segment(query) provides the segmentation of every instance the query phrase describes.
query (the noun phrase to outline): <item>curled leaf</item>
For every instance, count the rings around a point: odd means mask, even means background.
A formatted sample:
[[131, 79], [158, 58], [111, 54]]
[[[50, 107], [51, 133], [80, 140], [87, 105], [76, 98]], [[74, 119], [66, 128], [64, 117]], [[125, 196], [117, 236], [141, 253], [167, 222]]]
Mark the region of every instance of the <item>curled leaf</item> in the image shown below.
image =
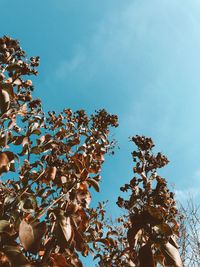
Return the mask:
[[85, 180], [87, 181], [85, 182], [87, 182], [89, 186], [92, 186], [98, 193], [100, 191], [99, 184], [95, 179], [89, 178]]
[[15, 157], [14, 153], [13, 153], [9, 151], [4, 151], [6, 152], [0, 152], [0, 174], [2, 174], [4, 172], [8, 172], [10, 169], [11, 162], [15, 159]]
[[176, 267], [183, 267], [183, 264], [181, 259], [180, 256], [178, 249], [169, 242], [165, 243], [167, 244], [162, 244], [161, 246], [161, 250], [165, 258], [165, 263], [168, 267], [168, 265]]
[[6, 110], [7, 112], [10, 106], [10, 97], [8, 93], [9, 92], [7, 92], [4, 90], [0, 90], [0, 109], [2, 114], [6, 112]]

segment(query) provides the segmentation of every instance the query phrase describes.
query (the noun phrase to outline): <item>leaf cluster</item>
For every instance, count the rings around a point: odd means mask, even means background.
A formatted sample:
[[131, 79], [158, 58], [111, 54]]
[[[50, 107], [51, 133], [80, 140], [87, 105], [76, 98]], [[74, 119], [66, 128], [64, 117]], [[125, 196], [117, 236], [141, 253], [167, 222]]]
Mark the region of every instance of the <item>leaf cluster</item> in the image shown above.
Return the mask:
[[119, 207], [126, 210], [126, 214], [118, 218], [118, 223], [112, 225], [112, 232], [118, 232], [118, 236], [114, 235], [112, 237], [115, 243], [115, 247], [105, 247], [101, 254], [98, 255], [100, 260], [99, 262], [100, 266], [139, 266], [141, 267], [162, 265], [163, 266], [172, 266], [179, 267], [183, 266], [178, 250], [179, 247], [176, 241], [176, 239], [179, 234], [179, 227], [178, 220], [179, 216], [174, 198], [174, 194], [168, 188], [166, 180], [157, 173], [159, 169], [165, 166], [170, 161], [161, 153], [154, 154], [153, 151], [154, 144], [151, 138], [136, 135], [130, 140], [136, 145], [137, 149], [132, 154], [134, 165], [133, 170], [134, 176], [129, 183], [121, 187], [121, 191], [129, 195], [127, 199], [119, 197], [117, 203]]
[[118, 119], [116, 115], [111, 115], [104, 109], [97, 111], [89, 117], [84, 110], [73, 111], [68, 108], [59, 113], [51, 111], [46, 114], [42, 111], [41, 101], [32, 97], [33, 87], [32, 82], [27, 76], [38, 74], [36, 69], [39, 64], [39, 57], [32, 57], [28, 59], [17, 41], [6, 36], [0, 39], [0, 108], [1, 112], [0, 121], [0, 173], [1, 177], [0, 188], [0, 240], [1, 266], [78, 266], [82, 266], [79, 255], [87, 256], [92, 250], [91, 245], [101, 241], [103, 224], [98, 219], [100, 213], [103, 217], [103, 207], [96, 210], [89, 208], [91, 198], [90, 187], [99, 192], [100, 174], [105, 155], [114, 147], [114, 141], [109, 139], [110, 127], [118, 127]]

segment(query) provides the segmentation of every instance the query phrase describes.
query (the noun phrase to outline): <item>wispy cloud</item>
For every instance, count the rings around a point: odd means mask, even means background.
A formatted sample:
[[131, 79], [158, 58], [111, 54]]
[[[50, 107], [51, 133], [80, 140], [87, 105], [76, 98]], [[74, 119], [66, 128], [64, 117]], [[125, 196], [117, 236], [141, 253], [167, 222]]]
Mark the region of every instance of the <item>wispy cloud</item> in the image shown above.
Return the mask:
[[[88, 39], [85, 44], [76, 44], [73, 57], [64, 59], [57, 67], [59, 76], [64, 78], [69, 75], [77, 75], [77, 69], [82, 73], [82, 80], [85, 75], [91, 75], [97, 81], [101, 78], [105, 79], [105, 87], [109, 77], [118, 82], [118, 88], [109, 90], [123, 90], [123, 93], [128, 92], [133, 92], [128, 100], [130, 105], [136, 95], [148, 94], [155, 103], [162, 98], [169, 101], [167, 106], [173, 104], [176, 97], [176, 104], [182, 104], [178, 94], [184, 93], [189, 95], [189, 86], [200, 80], [196, 67], [199, 66], [200, 53], [199, 49], [200, 41], [199, 35], [200, 31], [200, 25], [198, 13], [195, 10], [199, 8], [198, 2], [189, 3], [186, 1], [154, 1], [140, 1], [126, 2], [118, 9], [111, 9], [109, 15], [105, 16], [97, 23], [96, 30]], [[170, 111], [171, 107], [167, 110]]]
[[182, 187], [181, 184], [177, 186], [175, 186], [175, 191], [176, 199], [181, 202], [181, 203], [190, 200], [188, 199], [192, 199], [195, 201], [199, 202], [198, 200], [200, 196], [200, 168], [198, 168], [192, 172], [190, 176], [190, 185], [186, 187]]
[[[75, 43], [71, 55], [67, 54], [57, 66], [56, 74], [60, 84], [60, 102], [64, 101], [66, 88], [73, 88], [74, 92], [70, 92], [80, 105], [90, 109], [95, 109], [99, 107], [105, 107], [119, 115], [120, 119], [120, 127], [118, 131], [118, 138], [121, 143], [126, 142], [127, 137], [135, 133], [150, 135], [167, 154], [172, 162], [168, 170], [172, 177], [183, 177], [175, 182], [180, 190], [177, 194], [184, 196], [184, 191], [180, 191], [187, 185], [196, 194], [195, 188], [192, 184], [195, 178], [188, 179], [197, 167], [200, 161], [199, 149], [200, 143], [200, 126], [199, 121], [200, 107], [199, 103], [200, 95], [199, 87], [200, 83], [199, 71], [200, 67], [200, 1], [176, 0], [172, 1], [146, 0], [143, 1], [125, 1], [120, 5], [110, 6], [110, 11], [100, 17], [94, 28], [92, 34], [87, 36], [87, 40]], [[197, 189], [200, 182], [196, 181]]]
[[75, 55], [68, 59], [63, 60], [58, 67], [56, 71], [56, 74], [58, 78], [66, 78], [66, 76], [73, 72], [77, 71], [84, 63], [86, 59], [86, 55], [83, 48], [81, 47], [77, 48], [76, 47], [76, 51]]
[[200, 194], [200, 185], [197, 187], [190, 187], [186, 189], [180, 190], [175, 190], [175, 196], [177, 201], [184, 205], [184, 204], [192, 199], [195, 202], [199, 203], [198, 198], [199, 200]]

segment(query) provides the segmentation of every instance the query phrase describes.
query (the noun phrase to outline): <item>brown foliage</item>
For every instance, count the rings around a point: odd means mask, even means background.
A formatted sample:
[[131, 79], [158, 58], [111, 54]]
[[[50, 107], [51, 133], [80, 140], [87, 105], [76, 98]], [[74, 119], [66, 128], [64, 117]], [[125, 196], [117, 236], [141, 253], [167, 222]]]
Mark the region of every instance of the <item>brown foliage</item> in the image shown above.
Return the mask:
[[1, 261], [6, 266], [21, 266], [25, 265], [44, 266], [82, 266], [79, 255], [87, 256], [92, 250], [91, 245], [102, 241], [102, 224], [98, 219], [99, 214], [103, 215], [102, 207], [98, 207], [97, 210], [88, 208], [91, 200], [90, 187], [99, 192], [99, 185], [101, 168], [104, 161], [104, 155], [111, 150], [115, 142], [109, 139], [110, 128], [118, 125], [117, 116], [111, 115], [103, 109], [90, 116], [83, 110], [73, 111], [69, 109], [65, 109], [57, 115], [53, 110], [46, 115], [42, 110], [41, 101], [32, 97], [33, 86], [29, 77], [31, 75], [37, 75], [36, 69], [39, 64], [39, 57], [32, 57], [28, 60], [18, 41], [6, 36], [0, 39], [0, 169], [1, 180], [0, 187], [0, 245]]
[[175, 237], [179, 235], [178, 213], [173, 193], [169, 191], [166, 180], [157, 174], [157, 170], [163, 167], [168, 163], [168, 159], [160, 153], [154, 154], [152, 150], [154, 146], [152, 139], [141, 136], [134, 136], [131, 140], [136, 144], [137, 148], [132, 154], [135, 165], [133, 169], [134, 175], [129, 184], [125, 184], [120, 190], [124, 192], [129, 192], [129, 196], [127, 200], [119, 197], [117, 202], [118, 206], [126, 210], [127, 214], [117, 219], [119, 224], [115, 225], [109, 224], [111, 236], [115, 245], [111, 247], [106, 246], [98, 253], [99, 261], [99, 266], [117, 266], [122, 267], [126, 266], [153, 267], [159, 263], [163, 266], [183, 267]]
[[126, 210], [126, 214], [118, 219], [119, 223], [116, 227], [104, 220], [105, 210], [103, 202], [96, 208], [90, 208], [91, 197], [90, 188], [100, 192], [99, 183], [101, 179], [100, 174], [105, 155], [114, 148], [115, 142], [109, 138], [110, 128], [118, 126], [118, 120], [116, 115], [111, 115], [104, 109], [97, 111], [89, 117], [84, 110], [73, 111], [65, 108], [62, 112], [49, 111], [46, 115], [42, 110], [41, 100], [33, 98], [32, 93], [34, 88], [29, 76], [38, 74], [36, 69], [39, 64], [39, 57], [32, 57], [28, 59], [17, 41], [5, 36], [0, 39], [0, 178], [0, 266], [60, 266], [79, 267], [83, 266], [79, 256], [86, 256], [90, 253], [99, 259], [99, 266], [122, 267], [131, 266], [150, 267], [157, 266], [158, 261], [163, 266], [172, 265], [178, 267], [183, 267], [175, 238], [179, 232], [179, 226], [177, 220], [177, 211], [172, 192], [168, 189], [166, 180], [157, 174], [157, 170], [163, 167], [168, 163], [168, 159], [160, 153], [154, 154], [152, 150], [154, 146], [152, 139], [141, 136], [136, 136], [131, 139], [138, 148], [132, 154], [135, 164], [133, 170], [134, 176], [129, 183], [121, 187], [121, 191], [131, 193], [127, 200], [119, 197], [117, 202], [118, 206]]

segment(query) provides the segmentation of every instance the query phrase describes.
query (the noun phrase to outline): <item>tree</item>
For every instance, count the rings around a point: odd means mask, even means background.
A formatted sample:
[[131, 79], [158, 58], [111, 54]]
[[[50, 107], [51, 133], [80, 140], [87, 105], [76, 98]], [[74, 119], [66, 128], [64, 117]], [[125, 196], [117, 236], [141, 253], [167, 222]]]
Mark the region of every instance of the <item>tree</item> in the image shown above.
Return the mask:
[[176, 207], [176, 203], [174, 199], [174, 194], [168, 189], [166, 180], [157, 173], [158, 169], [163, 167], [168, 163], [168, 159], [160, 153], [154, 154], [152, 150], [154, 146], [152, 139], [142, 136], [135, 136], [130, 140], [137, 146], [137, 150], [133, 151], [132, 155], [135, 165], [133, 169], [134, 175], [129, 184], [125, 184], [121, 189], [122, 192], [130, 192], [127, 200], [119, 197], [117, 203], [119, 207], [126, 210], [125, 215], [118, 218], [118, 224], [109, 224], [105, 227], [110, 229], [107, 234], [112, 240], [113, 246], [105, 246], [100, 249], [96, 257], [99, 257], [99, 266], [108, 266], [129, 267], [133, 266], [146, 267], [153, 267], [157, 265], [179, 267], [183, 266], [179, 253], [176, 239], [179, 234], [179, 220], [180, 216]]
[[132, 154], [135, 165], [133, 169], [134, 176], [129, 183], [121, 187], [121, 191], [131, 193], [126, 200], [120, 197], [117, 202], [118, 206], [126, 211], [124, 215], [118, 218], [116, 224], [105, 219], [105, 203], [100, 203], [95, 209], [89, 206], [91, 200], [90, 187], [99, 192], [99, 185], [101, 169], [105, 154], [112, 153], [116, 142], [109, 137], [111, 127], [118, 127], [118, 118], [103, 109], [96, 112], [89, 117], [84, 110], [73, 111], [65, 108], [62, 112], [49, 111], [47, 115], [43, 111], [40, 99], [32, 97], [34, 88], [30, 79], [29, 75], [37, 75], [37, 68], [39, 64], [39, 57], [32, 57], [28, 60], [18, 41], [6, 36], [0, 39], [0, 174], [1, 178], [0, 185], [0, 266], [6, 267], [35, 266], [82, 267], [80, 255], [86, 256], [90, 253], [94, 254], [94, 259], [99, 259], [98, 267], [132, 267], [152, 267], [158, 265], [179, 267], [183, 266], [179, 253], [176, 238], [179, 234], [179, 216], [173, 193], [169, 191], [166, 180], [157, 174], [157, 170], [163, 167], [168, 163], [168, 159], [160, 153], [154, 154], [153, 149], [154, 145], [152, 139], [141, 136], [136, 136], [131, 139], [137, 148]]
[[33, 88], [29, 75], [37, 75], [37, 68], [39, 64], [39, 57], [32, 57], [28, 60], [25, 53], [20, 47], [19, 42], [7, 36], [0, 39], [0, 109], [1, 113], [0, 120], [0, 174], [1, 178], [0, 189], [0, 266], [82, 266], [79, 255], [87, 256], [99, 241], [110, 246], [109, 239], [102, 238], [102, 222], [105, 211], [101, 202], [96, 210], [88, 207], [91, 199], [90, 188], [93, 187], [98, 193], [101, 168], [104, 161], [104, 155], [113, 149], [114, 143], [109, 137], [110, 127], [118, 127], [117, 115], [111, 115], [104, 109], [97, 111], [89, 117], [83, 109], [73, 112], [69, 109], [65, 109], [58, 114], [52, 110], [46, 114], [42, 111], [41, 100], [32, 97]]
[[180, 217], [179, 221], [180, 227], [180, 252], [182, 260], [183, 260], [184, 266], [189, 266], [193, 267], [198, 266], [200, 265], [200, 215], [200, 208], [199, 206], [194, 199], [190, 196], [189, 198], [188, 196], [187, 202], [183, 204], [179, 204], [180, 208], [179, 207]]

